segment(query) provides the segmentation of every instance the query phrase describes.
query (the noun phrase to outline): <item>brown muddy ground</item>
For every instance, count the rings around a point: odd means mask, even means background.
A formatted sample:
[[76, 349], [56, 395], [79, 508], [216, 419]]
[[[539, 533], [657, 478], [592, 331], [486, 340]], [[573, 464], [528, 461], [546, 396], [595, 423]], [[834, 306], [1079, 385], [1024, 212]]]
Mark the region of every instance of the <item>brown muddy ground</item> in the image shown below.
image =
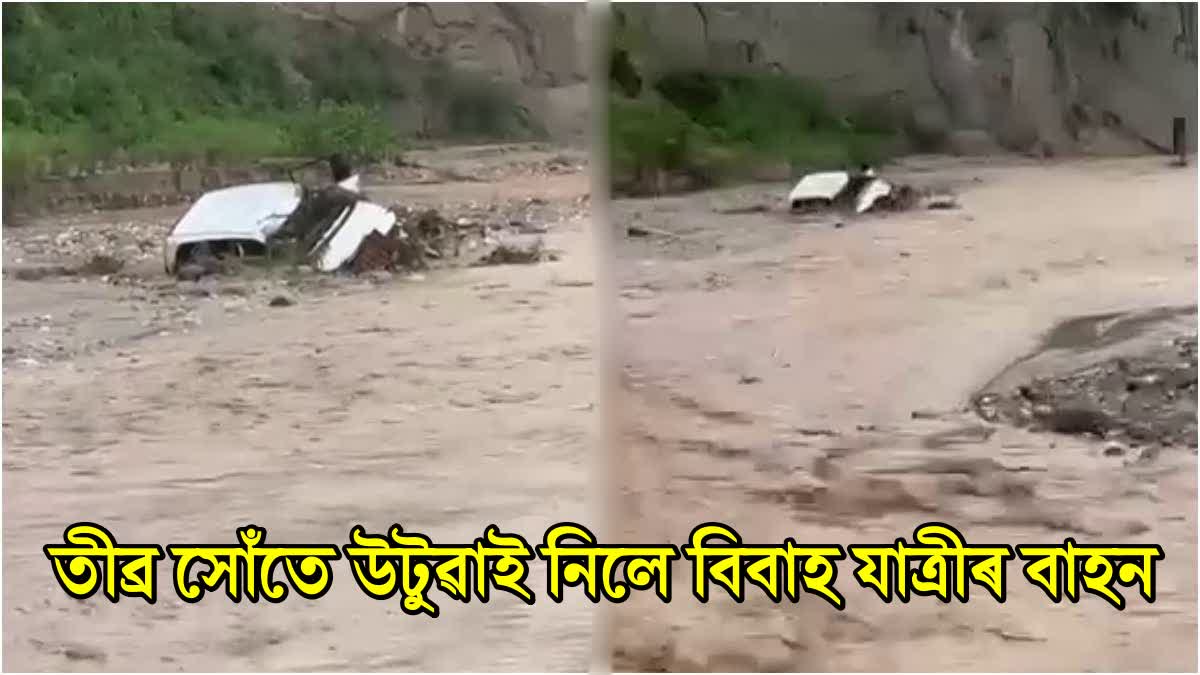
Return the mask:
[[[884, 173], [918, 186], [956, 191], [961, 208], [832, 220], [790, 217], [777, 210], [790, 185], [767, 185], [669, 198], [618, 201], [617, 219], [652, 234], [623, 241], [618, 260], [626, 320], [622, 334], [623, 384], [620, 457], [624, 537], [682, 544], [693, 526], [711, 519], [733, 525], [749, 543], [887, 544], [923, 523], [940, 520], [961, 530], [970, 544], [1046, 544], [1072, 537], [1082, 543], [1158, 543], [1165, 549], [1153, 605], [1123, 587], [1129, 606], [1121, 613], [1094, 595], [1056, 605], [1009, 564], [1007, 601], [1001, 605], [977, 588], [967, 604], [924, 598], [885, 604], [853, 580], [853, 564], [842, 562], [837, 587], [848, 601], [842, 613], [814, 597], [776, 605], [752, 588], [744, 605], [722, 598], [705, 607], [691, 596], [690, 563], [676, 564], [674, 601], [667, 605], [645, 592], [612, 610], [614, 668], [683, 671], [946, 671], [1193, 671], [1196, 667], [1196, 437], [1116, 455], [1100, 437], [1047, 433], [979, 419], [970, 400], [1016, 362], [1038, 351], [1057, 324], [1076, 318], [1196, 305], [1196, 169], [1173, 169], [1156, 158], [1058, 163], [910, 160]], [[1041, 374], [1072, 373], [1097, 353], [1093, 339]], [[1022, 370], [1014, 385], [1033, 377]]]
[[[88, 519], [108, 527], [121, 543], [234, 543], [234, 528], [252, 522], [267, 529], [268, 542], [345, 544], [353, 524], [382, 533], [394, 522], [444, 543], [470, 543], [492, 522], [537, 544], [546, 526], [560, 520], [591, 521], [594, 296], [586, 172], [538, 171], [530, 156], [472, 150], [454, 160], [483, 174], [476, 180], [419, 185], [364, 183], [369, 196], [382, 203], [439, 208], [443, 213], [530, 217], [546, 227], [547, 244], [563, 252], [559, 262], [438, 270], [416, 277], [342, 279], [278, 270], [188, 284], [163, 278], [158, 245], [179, 209], [83, 214], [5, 231], [5, 271], [39, 265], [75, 266], [100, 247], [128, 261], [120, 274], [19, 281], [9, 275], [4, 284], [4, 668], [25, 671], [584, 670], [591, 659], [592, 607], [587, 601], [540, 602], [531, 607], [501, 593], [488, 605], [459, 605], [434, 592], [443, 614], [435, 620], [404, 615], [397, 600], [378, 602], [358, 591], [344, 562], [335, 564], [332, 591], [321, 600], [236, 605], [219, 596], [188, 606], [171, 591], [170, 564], [159, 565], [159, 602], [71, 600], [55, 583], [41, 546], [60, 542], [67, 524]], [[544, 571], [535, 564], [529, 581], [540, 597]], [[282, 293], [295, 304], [271, 308], [269, 300]]]

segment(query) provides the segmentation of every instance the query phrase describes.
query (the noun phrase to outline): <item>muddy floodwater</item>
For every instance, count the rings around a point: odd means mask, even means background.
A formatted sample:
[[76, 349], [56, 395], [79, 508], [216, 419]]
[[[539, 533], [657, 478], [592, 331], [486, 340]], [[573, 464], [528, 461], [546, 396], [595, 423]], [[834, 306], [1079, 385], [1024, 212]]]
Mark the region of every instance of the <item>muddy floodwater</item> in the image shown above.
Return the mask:
[[[927, 522], [951, 524], [970, 544], [1159, 543], [1167, 556], [1156, 566], [1156, 600], [1150, 605], [1132, 587], [1119, 588], [1129, 605], [1121, 612], [1094, 594], [1056, 604], [1009, 563], [1004, 604], [973, 586], [968, 604], [919, 597], [887, 603], [854, 580], [854, 561], [841, 561], [835, 585], [847, 602], [841, 612], [815, 594], [776, 604], [751, 585], [742, 604], [715, 590], [708, 605], [693, 600], [690, 566], [680, 568], [671, 604], [639, 596], [614, 608], [614, 667], [620, 670], [1043, 671], [1192, 671], [1196, 666], [1196, 226], [1196, 170], [1173, 169], [1159, 159], [1046, 163], [913, 159], [880, 170], [890, 180], [955, 193], [960, 209], [846, 216], [791, 218], [781, 203], [790, 185], [766, 184], [669, 198], [620, 200], [614, 207], [620, 222], [647, 234], [624, 241], [618, 262], [626, 320], [621, 340], [626, 379], [621, 414], [624, 522], [629, 542], [668, 540], [683, 545], [695, 525], [713, 519], [731, 525], [747, 543], [890, 544]], [[974, 406], [983, 391], [995, 394], [983, 419]], [[1070, 415], [1050, 416], [1045, 409], [1084, 408], [1072, 427]]]
[[[4, 283], [4, 668], [11, 670], [583, 671], [591, 665], [597, 616], [608, 624], [613, 669], [664, 671], [1196, 671], [1196, 498], [1195, 438], [1196, 168], [1170, 169], [1159, 158], [1051, 163], [914, 158], [880, 170], [905, 184], [954, 192], [959, 209], [798, 219], [778, 208], [790, 185], [769, 184], [612, 204], [617, 227], [644, 233], [620, 241], [615, 262], [620, 308], [615, 442], [603, 457], [617, 472], [614, 485], [597, 480], [597, 290], [585, 171], [542, 170], [560, 151], [446, 151], [443, 160], [472, 181], [365, 184], [374, 202], [438, 209], [452, 218], [524, 219], [543, 230], [557, 260], [360, 277], [268, 272], [182, 283], [164, 276], [158, 244], [180, 209], [70, 214], [4, 232], [5, 269], [51, 270]], [[683, 544], [696, 524], [723, 521], [750, 544], [889, 544], [933, 520], [955, 527], [969, 544], [1159, 544], [1153, 604], [1123, 585], [1124, 612], [1091, 594], [1055, 604], [1009, 564], [1004, 604], [974, 586], [967, 604], [919, 597], [886, 603], [854, 580], [852, 561], [840, 561], [834, 587], [846, 598], [843, 611], [812, 594], [776, 604], [752, 586], [740, 604], [715, 587], [708, 605], [695, 600], [689, 564], [674, 565], [671, 603], [640, 591], [623, 603], [594, 605], [573, 587], [560, 605], [543, 596], [544, 563], [530, 564], [534, 606], [500, 592], [486, 605], [434, 595], [443, 613], [436, 621], [404, 615], [398, 600], [372, 601], [338, 565], [330, 592], [319, 600], [235, 604], [214, 593], [191, 605], [174, 595], [170, 574], [160, 573], [158, 603], [73, 601], [56, 585], [42, 547], [59, 542], [71, 521], [94, 520], [127, 544], [231, 544], [240, 525], [259, 524], [271, 543], [344, 544], [353, 525], [384, 533], [394, 522], [441, 543], [470, 543], [491, 523], [535, 543], [553, 522], [597, 523], [597, 500], [616, 516], [614, 542]], [[126, 261], [122, 269], [61, 275], [101, 249]], [[1046, 406], [1093, 406], [1076, 424], [1047, 428]], [[994, 414], [975, 410], [981, 393], [995, 393]]]
[[[474, 180], [433, 184], [365, 182], [371, 200], [486, 222], [523, 219], [544, 229], [548, 246], [563, 253], [556, 262], [350, 277], [284, 270], [180, 282], [163, 274], [161, 242], [181, 208], [64, 215], [5, 232], [5, 270], [78, 263], [100, 249], [127, 260], [120, 273], [4, 282], [4, 668], [21, 671], [583, 671], [591, 659], [592, 605], [578, 597], [532, 605], [497, 591], [489, 604], [462, 604], [434, 592], [442, 614], [437, 620], [403, 614], [399, 599], [376, 601], [357, 589], [348, 565], [334, 564], [331, 590], [322, 599], [234, 604], [218, 592], [187, 604], [173, 590], [169, 563], [159, 564], [158, 601], [76, 601], [57, 586], [41, 547], [62, 542], [64, 527], [81, 519], [104, 525], [120, 544], [235, 544], [235, 529], [252, 523], [266, 529], [266, 544], [347, 544], [354, 524], [382, 534], [394, 523], [444, 544], [470, 544], [491, 524], [536, 542], [545, 528], [559, 520], [589, 521], [593, 388], [593, 260], [586, 207], [587, 178], [583, 170], [531, 172], [563, 152], [456, 149], [437, 156]], [[546, 574], [535, 562], [530, 579]]]

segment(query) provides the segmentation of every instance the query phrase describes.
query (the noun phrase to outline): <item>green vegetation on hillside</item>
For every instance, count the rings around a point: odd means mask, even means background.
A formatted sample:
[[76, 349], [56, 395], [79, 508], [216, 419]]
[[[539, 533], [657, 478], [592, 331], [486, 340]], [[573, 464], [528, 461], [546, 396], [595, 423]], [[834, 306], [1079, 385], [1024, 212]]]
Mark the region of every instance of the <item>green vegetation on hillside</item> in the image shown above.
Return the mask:
[[[789, 164], [795, 172], [881, 161], [894, 146], [899, 133], [890, 119], [868, 106], [856, 111], [835, 111], [815, 84], [780, 73], [710, 72], [672, 65], [676, 56], [619, 12], [610, 68], [609, 142], [615, 180], [624, 188], [636, 191], [652, 191], [656, 175], [665, 172], [690, 174], [694, 184], [708, 184], [745, 177], [758, 166]], [[640, 59], [658, 65], [657, 72], [642, 75], [634, 64]]]
[[[800, 80], [779, 74], [739, 75], [688, 71], [667, 73], [651, 84], [651, 92], [636, 99], [615, 93], [610, 108], [610, 140], [615, 176], [644, 186], [644, 181], [659, 170], [687, 172], [708, 183], [739, 177], [756, 165], [786, 162], [797, 171], [876, 162], [884, 158], [896, 135], [886, 121], [863, 114], [834, 115], [816, 88]], [[627, 91], [627, 87], [614, 86], [614, 91]]]
[[99, 165], [161, 161], [236, 162], [275, 156], [317, 156], [336, 150], [367, 160], [385, 159], [397, 153], [398, 143], [392, 122], [383, 112], [388, 104], [412, 97], [435, 101], [452, 116], [431, 131], [443, 135], [499, 136], [514, 132], [517, 108], [501, 89], [483, 85], [462, 74], [422, 65], [425, 71], [439, 75], [432, 84], [403, 53], [377, 36], [312, 22], [297, 30], [299, 22], [268, 6], [240, 4], [75, 4], [6, 3], [3, 14], [3, 147], [5, 182], [51, 172], [89, 169]]

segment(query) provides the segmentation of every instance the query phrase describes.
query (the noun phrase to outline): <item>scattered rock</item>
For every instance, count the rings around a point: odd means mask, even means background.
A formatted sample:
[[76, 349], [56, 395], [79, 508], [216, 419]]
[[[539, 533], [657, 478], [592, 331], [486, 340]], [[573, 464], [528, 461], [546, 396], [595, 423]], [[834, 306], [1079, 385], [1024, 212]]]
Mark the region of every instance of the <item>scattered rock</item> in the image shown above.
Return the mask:
[[640, 226], [631, 225], [627, 227], [626, 234], [631, 237], [648, 237], [652, 233], [647, 229]]
[[761, 378], [756, 376], [751, 376], [743, 375], [739, 377], [738, 383], [744, 385], [760, 383], [762, 380]]
[[110, 255], [102, 254], [94, 254], [84, 263], [79, 268], [79, 273], [83, 275], [98, 276], [116, 274], [124, 268], [125, 262]]
[[73, 643], [64, 646], [62, 652], [63, 656], [70, 661], [94, 661], [103, 662], [107, 660], [107, 655], [102, 649], [88, 645]]
[[535, 264], [546, 259], [546, 252], [544, 248], [544, 243], [541, 237], [532, 235], [516, 235], [503, 240], [489, 253], [479, 260], [476, 264], [483, 265]]
[[1003, 275], [993, 275], [985, 278], [983, 285], [985, 289], [992, 290], [1002, 290], [1010, 288], [1010, 284], [1007, 278]]
[[1123, 456], [1127, 451], [1126, 446], [1121, 443], [1114, 441], [1110, 441], [1103, 447], [1103, 454], [1106, 456]]
[[925, 202], [925, 208], [931, 210], [951, 210], [961, 208], [953, 196], [945, 195], [929, 196]]

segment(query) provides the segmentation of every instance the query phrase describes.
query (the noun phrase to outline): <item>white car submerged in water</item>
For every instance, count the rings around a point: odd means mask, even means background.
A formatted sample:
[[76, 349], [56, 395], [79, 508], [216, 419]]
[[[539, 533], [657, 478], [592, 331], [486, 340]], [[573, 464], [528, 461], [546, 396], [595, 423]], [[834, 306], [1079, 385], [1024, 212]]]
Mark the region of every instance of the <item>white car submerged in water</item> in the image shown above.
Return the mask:
[[265, 253], [268, 237], [276, 232], [299, 206], [303, 198], [303, 186], [290, 182], [278, 182], [236, 186], [207, 193], [197, 200], [175, 225], [165, 242], [164, 259], [166, 273], [172, 274], [191, 257], [194, 249], [201, 244], [207, 245], [213, 253], [235, 252], [240, 255]]
[[[200, 251], [217, 258], [233, 254], [239, 257], [265, 255], [270, 239], [279, 232], [305, 201], [308, 194], [303, 186], [294, 182], [271, 182], [230, 187], [207, 193], [194, 203], [172, 229], [164, 244], [164, 266], [167, 274], [175, 274]], [[307, 254], [318, 269], [328, 272], [337, 270], [355, 255], [363, 239], [373, 231], [387, 235], [396, 223], [396, 215], [389, 210], [361, 199], [346, 201], [319, 235]], [[360, 178], [356, 173], [336, 184], [343, 191], [360, 197]]]
[[871, 166], [863, 166], [857, 174], [844, 171], [835, 171], [812, 173], [803, 176], [788, 195], [787, 200], [791, 211], [802, 211], [829, 208], [840, 202], [846, 202], [852, 205], [854, 213], [861, 214], [873, 208], [879, 200], [892, 194], [893, 186], [878, 176]]

